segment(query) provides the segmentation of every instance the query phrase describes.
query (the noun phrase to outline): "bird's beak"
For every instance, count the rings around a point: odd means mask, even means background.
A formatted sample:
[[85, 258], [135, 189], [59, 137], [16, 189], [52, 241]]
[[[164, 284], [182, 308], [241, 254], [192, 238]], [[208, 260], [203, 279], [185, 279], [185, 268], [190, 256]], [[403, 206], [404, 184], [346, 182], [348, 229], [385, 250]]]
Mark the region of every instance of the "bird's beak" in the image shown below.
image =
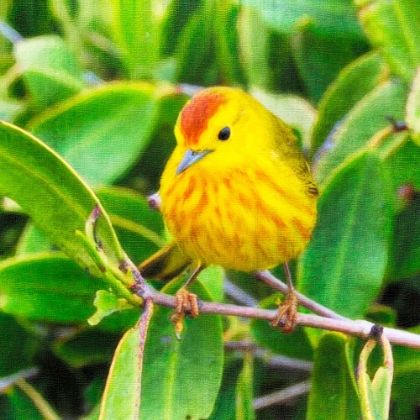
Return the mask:
[[184, 155], [182, 159], [177, 168], [176, 175], [178, 175], [179, 174], [192, 165], [203, 158], [210, 153], [214, 151], [215, 150], [209, 149], [205, 149], [201, 151], [194, 151], [190, 149], [189, 149]]

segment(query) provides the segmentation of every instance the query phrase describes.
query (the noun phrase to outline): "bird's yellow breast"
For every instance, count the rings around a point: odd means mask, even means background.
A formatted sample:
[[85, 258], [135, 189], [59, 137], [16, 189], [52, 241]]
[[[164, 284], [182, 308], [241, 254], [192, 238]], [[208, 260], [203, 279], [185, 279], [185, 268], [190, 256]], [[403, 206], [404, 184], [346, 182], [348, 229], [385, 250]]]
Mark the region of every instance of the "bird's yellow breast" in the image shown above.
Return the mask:
[[278, 165], [278, 161], [265, 158], [259, 162], [257, 158], [250, 167], [232, 168], [228, 171], [218, 172], [217, 166], [211, 170], [193, 167], [175, 176], [175, 171], [178, 159], [176, 151], [168, 163], [162, 178], [160, 193], [162, 202], [161, 210], [169, 231], [187, 256], [205, 265], [216, 264], [225, 268], [250, 272], [256, 270], [268, 269], [293, 258], [303, 251], [310, 238], [316, 219], [316, 199], [308, 194], [303, 181], [287, 166]]
[[193, 97], [180, 113], [175, 128], [177, 145], [162, 174], [160, 193], [162, 214], [168, 229], [183, 251], [189, 258], [206, 265], [216, 264], [228, 269], [247, 271], [267, 269], [294, 258], [302, 252], [309, 240], [316, 220], [316, 208], [317, 190], [305, 160], [297, 145], [296, 138], [290, 128], [249, 95], [239, 89], [216, 87], [203, 90]]

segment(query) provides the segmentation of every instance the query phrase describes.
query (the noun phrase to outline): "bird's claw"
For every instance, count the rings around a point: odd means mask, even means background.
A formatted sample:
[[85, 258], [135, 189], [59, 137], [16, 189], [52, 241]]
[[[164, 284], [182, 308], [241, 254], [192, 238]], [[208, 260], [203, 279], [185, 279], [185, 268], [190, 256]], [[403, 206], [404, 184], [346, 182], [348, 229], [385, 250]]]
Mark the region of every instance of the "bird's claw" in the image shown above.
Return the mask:
[[199, 315], [199, 310], [197, 296], [196, 294], [190, 292], [185, 288], [180, 288], [176, 294], [176, 304], [171, 320], [173, 323], [175, 328], [176, 336], [179, 340], [183, 327], [183, 323], [186, 316], [194, 318]]
[[297, 316], [298, 300], [296, 295], [293, 290], [288, 292], [285, 302], [280, 306], [274, 318], [271, 322], [272, 326], [281, 328], [282, 332], [287, 333], [293, 332], [297, 324]]

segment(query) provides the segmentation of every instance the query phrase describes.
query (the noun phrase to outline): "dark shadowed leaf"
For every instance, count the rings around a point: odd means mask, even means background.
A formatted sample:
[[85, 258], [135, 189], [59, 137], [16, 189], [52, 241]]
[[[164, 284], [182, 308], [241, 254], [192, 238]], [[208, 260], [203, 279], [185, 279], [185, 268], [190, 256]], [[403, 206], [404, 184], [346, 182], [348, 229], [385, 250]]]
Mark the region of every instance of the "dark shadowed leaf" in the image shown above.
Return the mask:
[[392, 216], [392, 207], [391, 190], [388, 178], [377, 155], [368, 151], [357, 156], [341, 166], [324, 189], [319, 202], [319, 214], [318, 221], [311, 240], [300, 261], [299, 272], [299, 290], [316, 301], [345, 316], [352, 318], [363, 318], [368, 308], [381, 286], [387, 262]]
[[347, 340], [344, 335], [336, 333], [328, 333], [323, 335], [315, 352], [314, 367], [312, 375], [312, 385], [308, 405], [307, 420], [323, 420], [333, 418], [337, 420], [360, 419], [360, 411], [357, 394], [351, 379], [345, 351], [345, 345]]
[[314, 152], [324, 143], [336, 124], [340, 122], [356, 103], [377, 86], [380, 81], [384, 80], [387, 74], [387, 66], [380, 56], [376, 54], [369, 53], [356, 60], [342, 70], [337, 78], [328, 88], [319, 104], [317, 119], [313, 131], [311, 145]]

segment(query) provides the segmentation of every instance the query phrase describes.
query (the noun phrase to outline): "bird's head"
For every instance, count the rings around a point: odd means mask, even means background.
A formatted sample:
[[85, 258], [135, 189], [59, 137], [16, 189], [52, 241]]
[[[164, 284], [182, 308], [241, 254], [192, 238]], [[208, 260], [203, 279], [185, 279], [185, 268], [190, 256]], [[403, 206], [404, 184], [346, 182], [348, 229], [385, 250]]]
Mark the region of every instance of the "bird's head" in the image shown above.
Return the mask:
[[261, 145], [261, 138], [267, 138], [266, 133], [261, 132], [267, 125], [263, 121], [270, 113], [254, 99], [239, 89], [224, 87], [207, 88], [195, 95], [184, 107], [180, 113], [175, 128], [175, 135], [177, 140], [178, 148], [182, 150], [182, 157], [177, 168], [177, 175], [197, 163], [211, 165], [216, 169], [221, 169], [230, 165], [237, 165], [239, 159], [244, 159], [259, 153], [258, 149]]

